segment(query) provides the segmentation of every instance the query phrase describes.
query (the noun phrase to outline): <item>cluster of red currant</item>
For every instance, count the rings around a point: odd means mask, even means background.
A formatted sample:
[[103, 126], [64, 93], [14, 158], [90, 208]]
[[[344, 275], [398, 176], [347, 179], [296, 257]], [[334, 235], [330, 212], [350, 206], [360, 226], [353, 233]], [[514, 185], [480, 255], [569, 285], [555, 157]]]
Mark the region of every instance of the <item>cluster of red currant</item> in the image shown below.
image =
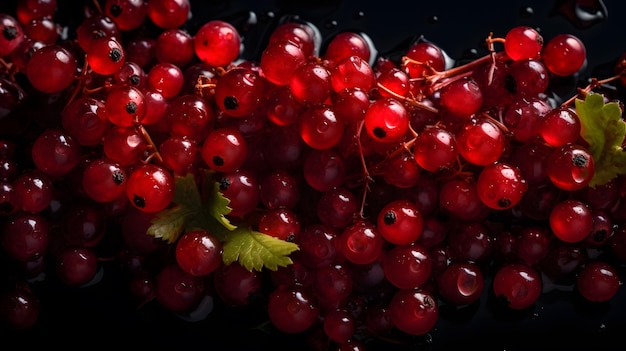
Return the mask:
[[[364, 33], [341, 32], [321, 47], [320, 32], [309, 22], [294, 20], [280, 23], [272, 32], [258, 62], [241, 59], [242, 38], [236, 27], [223, 20], [210, 20], [192, 34], [182, 28], [192, 11], [188, 0], [107, 0], [85, 4], [85, 15], [74, 33], [64, 33], [55, 21], [56, 0], [18, 0], [15, 14], [0, 14], [0, 244], [3, 286], [0, 297], [0, 319], [12, 329], [30, 329], [40, 317], [36, 285], [53, 278], [75, 288], [97, 284], [104, 273], [100, 261], [114, 256], [127, 277], [129, 295], [140, 305], [153, 302], [186, 319], [210, 314], [210, 298], [240, 308], [263, 306], [273, 327], [287, 335], [318, 331], [317, 345], [322, 349], [364, 350], [368, 339], [426, 335], [436, 326], [441, 305], [461, 307], [475, 305], [488, 289], [506, 309], [532, 309], [547, 282], [564, 285], [593, 303], [610, 301], [622, 283], [616, 265], [626, 260], [626, 190], [623, 106], [606, 86], [626, 84], [626, 55], [614, 66], [615, 77], [592, 81], [573, 98], [561, 102], [548, 94], [551, 78], [574, 76], [586, 62], [585, 44], [569, 33], [544, 39], [535, 28], [513, 26], [503, 38], [485, 36], [489, 54], [456, 66], [435, 43], [424, 40], [413, 42], [399, 61], [377, 55]], [[226, 262], [224, 224], [244, 227], [238, 259]], [[190, 208], [176, 205], [193, 202], [197, 193], [202, 201], [197, 207], [222, 217], [224, 222], [184, 222]], [[297, 245], [284, 265], [270, 257], [275, 244], [269, 237]], [[158, 30], [157, 37], [132, 36], [148, 23]], [[188, 174], [197, 181], [193, 191], [181, 185]], [[240, 262], [258, 260], [267, 267], [255, 270]], [[202, 186], [208, 171], [216, 194]], [[154, 236], [155, 224], [167, 234]]]

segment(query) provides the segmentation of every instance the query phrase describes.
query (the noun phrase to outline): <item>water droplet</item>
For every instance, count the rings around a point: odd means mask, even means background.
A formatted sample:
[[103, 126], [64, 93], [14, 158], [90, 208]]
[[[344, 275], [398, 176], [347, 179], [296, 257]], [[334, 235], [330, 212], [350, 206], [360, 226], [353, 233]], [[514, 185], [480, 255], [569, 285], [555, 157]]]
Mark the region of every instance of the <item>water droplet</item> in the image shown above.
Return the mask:
[[578, 28], [584, 29], [603, 21], [608, 17], [608, 12], [603, 0], [564, 0], [557, 2], [553, 11], [553, 12], [562, 15]]
[[520, 8], [518, 13], [520, 18], [529, 18], [533, 16], [534, 14], [534, 10], [533, 8], [529, 6], [525, 6], [525, 7]]
[[357, 11], [353, 14], [353, 18], [358, 20], [359, 19], [363, 19], [365, 17], [365, 13], [362, 11]]

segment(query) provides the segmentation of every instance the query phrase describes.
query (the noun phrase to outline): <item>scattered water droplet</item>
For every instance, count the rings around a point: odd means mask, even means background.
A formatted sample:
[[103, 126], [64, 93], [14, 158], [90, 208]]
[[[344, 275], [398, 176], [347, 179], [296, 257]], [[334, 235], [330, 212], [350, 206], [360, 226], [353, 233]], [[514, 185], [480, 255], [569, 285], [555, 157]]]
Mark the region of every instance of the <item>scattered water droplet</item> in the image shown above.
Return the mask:
[[533, 16], [534, 14], [534, 10], [533, 8], [529, 6], [525, 6], [525, 7], [520, 8], [518, 13], [520, 18], [529, 18]]
[[603, 21], [608, 18], [608, 12], [603, 0], [563, 0], [557, 2], [553, 11], [555, 13], [562, 15], [578, 28], [584, 29]]

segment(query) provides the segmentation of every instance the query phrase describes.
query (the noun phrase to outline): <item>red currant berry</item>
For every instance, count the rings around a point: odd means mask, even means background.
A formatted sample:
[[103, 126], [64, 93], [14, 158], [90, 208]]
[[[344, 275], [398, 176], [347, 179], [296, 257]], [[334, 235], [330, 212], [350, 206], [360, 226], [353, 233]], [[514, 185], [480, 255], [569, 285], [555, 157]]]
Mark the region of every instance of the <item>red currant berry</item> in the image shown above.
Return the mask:
[[383, 207], [379, 214], [377, 222], [377, 228], [384, 239], [389, 242], [396, 245], [407, 245], [416, 241], [422, 234], [424, 226], [424, 221], [421, 212], [416, 204], [408, 200], [402, 200], [398, 199], [391, 202]]
[[593, 219], [592, 212], [585, 203], [578, 200], [568, 199], [560, 202], [555, 205], [549, 215], [549, 221], [552, 232], [556, 237], [563, 241], [572, 243], [579, 242], [588, 237], [591, 232], [593, 225]]
[[199, 59], [206, 64], [213, 67], [222, 67], [226, 66], [238, 58], [240, 51], [241, 38], [236, 28], [232, 25], [226, 22], [219, 20], [214, 20], [206, 23], [200, 27], [194, 37], [194, 52]]
[[524, 264], [516, 263], [507, 263], [497, 269], [493, 279], [492, 287], [495, 295], [498, 298], [510, 308], [519, 310], [529, 308], [539, 299], [542, 289], [542, 283], [541, 278], [537, 270]]
[[505, 163], [496, 163], [483, 168], [478, 177], [476, 185], [477, 194], [485, 205], [493, 209], [500, 210], [508, 209], [518, 204], [524, 194], [529, 187], [518, 168]]
[[558, 76], [569, 76], [578, 72], [586, 61], [586, 49], [584, 44], [580, 39], [573, 35], [569, 34], [559, 34], [550, 39], [545, 45], [541, 54], [541, 59], [550, 72]]
[[412, 335], [425, 335], [433, 329], [438, 319], [439, 312], [436, 300], [431, 294], [426, 291], [417, 289], [401, 289], [394, 293], [389, 304], [389, 308], [391, 320], [396, 327], [403, 332]]
[[141, 164], [131, 172], [126, 185], [126, 193], [129, 200], [136, 208], [142, 211], [151, 213], [160, 211], [164, 209], [170, 204], [173, 199], [174, 193], [174, 179], [171, 173], [162, 167], [151, 164]]
[[612, 265], [606, 262], [598, 261], [593, 261], [584, 265], [577, 274], [576, 281], [576, 287], [579, 293], [587, 300], [593, 302], [605, 302], [611, 300], [617, 293], [621, 285], [620, 277], [616, 268]]
[[530, 27], [524, 26], [516, 26], [508, 31], [505, 37], [504, 49], [508, 57], [509, 57], [513, 60], [533, 59], [539, 57], [544, 43], [543, 38], [538, 31]]
[[178, 264], [184, 271], [194, 276], [204, 276], [209, 274], [216, 270], [222, 263], [222, 244], [214, 235], [204, 230], [195, 230], [184, 233], [176, 243], [175, 257]]

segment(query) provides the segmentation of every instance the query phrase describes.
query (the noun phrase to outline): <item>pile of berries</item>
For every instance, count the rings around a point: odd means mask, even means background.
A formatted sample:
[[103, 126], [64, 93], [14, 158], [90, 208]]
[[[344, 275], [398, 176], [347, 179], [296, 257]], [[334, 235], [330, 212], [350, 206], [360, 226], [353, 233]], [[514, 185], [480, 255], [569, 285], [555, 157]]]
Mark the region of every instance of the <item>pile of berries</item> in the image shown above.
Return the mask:
[[[232, 23], [212, 19], [192, 33], [183, 28], [193, 13], [189, 0], [109, 0], [86, 2], [77, 30], [67, 33], [55, 20], [56, 0], [17, 0], [15, 13], [0, 13], [0, 312], [3, 329], [24, 330], [37, 327], [40, 310], [38, 288], [52, 279], [75, 289], [96, 286], [108, 273], [101, 263], [114, 261], [124, 275], [128, 297], [139, 309], [152, 303], [184, 320], [202, 321], [218, 303], [242, 310], [259, 311], [279, 334], [303, 335], [312, 349], [365, 350], [370, 340], [414, 341], [429, 334], [437, 324], [441, 307], [468, 308], [487, 296], [510, 310], [531, 310], [547, 285], [559, 285], [598, 305], [611, 300], [621, 287], [620, 268], [626, 259], [626, 172], [622, 89], [626, 82], [626, 55], [616, 59], [612, 77], [591, 80], [568, 100], [550, 93], [552, 79], [574, 77], [586, 63], [585, 44], [570, 33], [544, 38], [534, 27], [514, 26], [502, 37], [486, 34], [487, 55], [457, 64], [437, 45], [424, 39], [411, 43], [400, 59], [379, 55], [367, 34], [347, 31], [325, 39], [314, 25], [299, 18], [288, 18], [273, 29], [258, 61], [242, 59], [242, 46], [249, 44]], [[181, 205], [196, 195], [206, 216], [216, 213], [220, 220], [187, 222]], [[236, 232], [242, 246], [233, 258], [228, 226], [247, 229]], [[597, 117], [607, 118], [610, 130], [595, 126]]]

